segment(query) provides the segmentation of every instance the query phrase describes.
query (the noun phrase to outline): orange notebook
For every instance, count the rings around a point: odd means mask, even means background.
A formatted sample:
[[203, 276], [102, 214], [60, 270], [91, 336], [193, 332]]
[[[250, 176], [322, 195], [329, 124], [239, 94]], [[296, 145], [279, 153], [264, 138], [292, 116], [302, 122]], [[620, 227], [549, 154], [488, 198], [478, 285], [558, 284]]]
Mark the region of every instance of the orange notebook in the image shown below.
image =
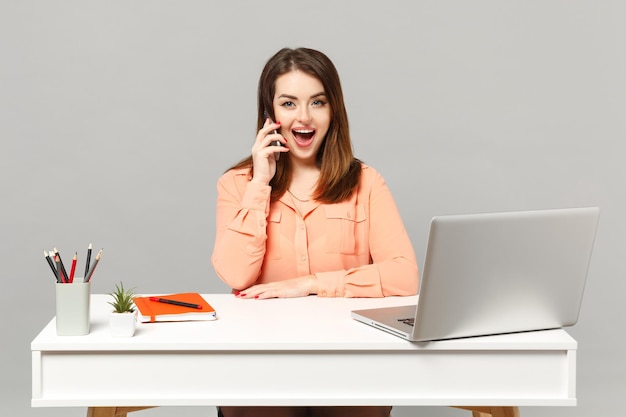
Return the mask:
[[[140, 297], [135, 297], [134, 302], [138, 311], [138, 321], [143, 322], [189, 321], [216, 320], [216, 313], [213, 307], [198, 293], [179, 293], [175, 294]], [[180, 304], [190, 304], [188, 306]], [[202, 308], [194, 307], [198, 306]]]

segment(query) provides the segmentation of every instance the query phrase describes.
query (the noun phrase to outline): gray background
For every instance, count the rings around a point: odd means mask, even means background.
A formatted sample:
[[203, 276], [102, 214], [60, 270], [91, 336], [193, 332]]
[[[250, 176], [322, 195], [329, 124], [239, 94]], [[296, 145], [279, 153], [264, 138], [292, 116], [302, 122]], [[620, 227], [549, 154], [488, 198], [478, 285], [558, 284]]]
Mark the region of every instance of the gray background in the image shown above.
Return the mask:
[[[119, 279], [141, 292], [227, 292], [209, 265], [214, 236], [215, 182], [222, 171], [248, 153], [255, 135], [256, 85], [261, 68], [269, 56], [283, 46], [307, 46], [322, 50], [334, 60], [342, 78], [357, 156], [380, 170], [393, 191], [421, 264], [430, 217], [441, 214], [599, 205], [602, 213], [580, 321], [570, 332], [578, 341], [578, 407], [522, 407], [522, 416], [607, 416], [622, 413], [626, 374], [624, 323], [626, 206], [624, 153], [626, 96], [626, 3], [617, 1], [277, 1], [1, 1], [0, 6], [0, 193], [1, 197], [0, 240], [3, 290], [1, 333], [3, 337], [0, 373], [2, 416], [84, 416], [80, 408], [30, 409], [30, 342], [54, 314], [54, 290], [52, 274], [43, 259], [43, 250], [58, 246], [68, 262], [75, 250], [83, 258], [89, 241], [105, 253], [93, 280], [93, 292], [108, 293]], [[465, 416], [469, 413], [444, 407], [396, 408], [395, 416]], [[209, 416], [211, 407], [149, 409], [140, 416]]]

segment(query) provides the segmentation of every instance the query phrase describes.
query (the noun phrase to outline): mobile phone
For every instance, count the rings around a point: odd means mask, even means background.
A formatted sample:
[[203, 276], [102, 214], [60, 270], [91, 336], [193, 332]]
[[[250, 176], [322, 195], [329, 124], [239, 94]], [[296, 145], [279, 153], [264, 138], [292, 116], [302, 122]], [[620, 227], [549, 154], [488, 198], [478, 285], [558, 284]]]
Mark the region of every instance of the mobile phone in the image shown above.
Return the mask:
[[[279, 141], [278, 140], [270, 142], [270, 146], [283, 146], [283, 144]], [[268, 111], [264, 111], [264, 117], [265, 119], [269, 119], [272, 124], [273, 122], [271, 118], [270, 118], [268, 113], [266, 112]], [[275, 154], [274, 152], [275, 160], [278, 161], [280, 157], [280, 152], [276, 152]], [[276, 130], [274, 130], [270, 133], [275, 134], [280, 133]]]

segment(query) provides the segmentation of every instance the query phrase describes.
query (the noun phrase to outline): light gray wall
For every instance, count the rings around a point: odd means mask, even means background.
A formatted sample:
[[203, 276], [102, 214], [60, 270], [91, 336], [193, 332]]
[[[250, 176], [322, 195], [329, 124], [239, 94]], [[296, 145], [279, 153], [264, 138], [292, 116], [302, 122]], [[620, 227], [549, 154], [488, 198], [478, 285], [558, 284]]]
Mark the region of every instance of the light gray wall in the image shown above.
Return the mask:
[[[0, 378], [2, 416], [84, 416], [83, 409], [30, 409], [30, 342], [54, 314], [53, 278], [43, 259], [43, 249], [60, 248], [68, 261], [76, 249], [82, 257], [89, 242], [105, 253], [93, 281], [93, 292], [107, 293], [119, 279], [143, 292], [226, 292], [209, 265], [214, 235], [215, 181], [223, 170], [248, 153], [254, 137], [256, 81], [265, 60], [282, 46], [309, 46], [326, 52], [336, 63], [344, 85], [356, 154], [382, 172], [394, 193], [421, 263], [429, 218], [439, 214], [599, 205], [602, 212], [580, 323], [570, 331], [579, 342], [577, 408], [522, 408], [523, 416], [607, 416], [621, 413], [626, 386], [624, 319], [626, 209], [624, 156], [626, 95], [626, 3], [618, 1], [334, 1], [301, 2], [295, 1], [31, 1], [5, 0], [0, 3], [0, 251], [4, 287], [1, 328], [3, 339]], [[465, 416], [466, 412], [444, 408], [398, 408], [395, 416]], [[207, 408], [161, 409], [142, 412], [145, 416], [211, 415]]]

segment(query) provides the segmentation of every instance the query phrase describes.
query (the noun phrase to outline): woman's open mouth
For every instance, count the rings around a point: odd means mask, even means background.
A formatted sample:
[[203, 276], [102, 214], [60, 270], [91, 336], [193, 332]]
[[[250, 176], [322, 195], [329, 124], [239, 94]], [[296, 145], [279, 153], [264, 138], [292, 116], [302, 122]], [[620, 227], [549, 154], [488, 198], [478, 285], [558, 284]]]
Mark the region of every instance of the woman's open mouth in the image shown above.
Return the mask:
[[292, 132], [293, 137], [297, 145], [301, 147], [306, 147], [312, 144], [315, 133], [315, 129], [293, 129]]

